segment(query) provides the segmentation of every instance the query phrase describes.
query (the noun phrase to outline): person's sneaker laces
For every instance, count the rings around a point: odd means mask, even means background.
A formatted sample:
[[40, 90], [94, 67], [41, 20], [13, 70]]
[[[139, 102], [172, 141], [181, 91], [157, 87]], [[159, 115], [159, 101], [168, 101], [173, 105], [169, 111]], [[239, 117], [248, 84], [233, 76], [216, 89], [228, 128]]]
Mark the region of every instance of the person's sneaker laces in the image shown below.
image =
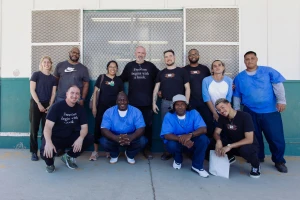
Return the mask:
[[286, 167], [285, 163], [281, 162], [282, 163], [275, 163], [275, 166], [279, 172], [283, 173], [287, 173], [288, 171], [287, 167]]
[[173, 163], [173, 168], [176, 169], [181, 169], [181, 163], [176, 163], [175, 159]]
[[32, 153], [31, 158], [32, 161], [38, 161], [39, 159], [37, 155], [37, 153]]
[[194, 172], [198, 173], [200, 176], [205, 178], [209, 177], [209, 174], [205, 171], [207, 170], [202, 169], [198, 170], [200, 169], [195, 168], [192, 166], [191, 170]]
[[235, 156], [230, 156], [229, 158], [228, 156], [229, 164], [232, 164], [236, 162], [236, 160]]
[[61, 160], [65, 163], [67, 167], [71, 169], [75, 169], [79, 167], [76, 165], [76, 159], [68, 155], [67, 154], [66, 152], [61, 158]]
[[125, 150], [125, 155], [128, 163], [131, 164], [135, 164], [135, 159], [133, 158], [129, 158], [126, 153], [126, 152]]
[[49, 166], [46, 166], [46, 172], [51, 173], [55, 171], [55, 166], [53, 165]]
[[249, 172], [250, 177], [255, 178], [259, 178], [261, 174], [260, 171], [260, 166], [257, 168], [251, 167], [251, 169], [250, 174]]
[[89, 159], [91, 161], [96, 161], [99, 156], [98, 152], [93, 151]]

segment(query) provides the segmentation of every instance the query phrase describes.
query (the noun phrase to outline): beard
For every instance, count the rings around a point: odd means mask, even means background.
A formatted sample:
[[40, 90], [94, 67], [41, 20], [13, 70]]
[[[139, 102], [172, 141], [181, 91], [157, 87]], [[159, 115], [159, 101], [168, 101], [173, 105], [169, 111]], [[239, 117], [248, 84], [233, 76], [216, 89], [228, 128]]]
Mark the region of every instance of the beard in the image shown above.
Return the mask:
[[170, 63], [171, 64], [167, 63], [165, 64], [168, 66], [172, 66], [176, 63], [174, 62]]
[[71, 55], [69, 55], [69, 56], [70, 60], [74, 62], [78, 62], [79, 58], [78, 56], [76, 59], [73, 59]]
[[191, 64], [195, 64], [198, 63], [199, 59], [198, 57], [198, 59], [194, 60], [196, 61], [189, 59], [189, 61]]

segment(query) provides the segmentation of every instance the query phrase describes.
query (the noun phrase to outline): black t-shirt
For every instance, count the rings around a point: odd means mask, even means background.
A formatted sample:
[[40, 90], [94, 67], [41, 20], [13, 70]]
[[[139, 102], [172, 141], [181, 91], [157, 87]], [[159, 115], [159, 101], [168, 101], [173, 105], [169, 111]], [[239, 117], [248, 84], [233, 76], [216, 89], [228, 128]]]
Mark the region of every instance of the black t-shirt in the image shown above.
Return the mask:
[[159, 69], [152, 63], [147, 61], [143, 61], [145, 62], [141, 64], [136, 63], [136, 61], [132, 61], [132, 62], [127, 63], [120, 77], [124, 83], [128, 81], [129, 84], [128, 97], [130, 104], [134, 106], [148, 106], [152, 105], [152, 97], [153, 91], [155, 84], [155, 79], [159, 71]]
[[158, 84], [160, 81], [160, 91], [161, 89], [163, 99], [172, 100], [173, 96], [180, 94], [185, 95], [185, 89], [184, 85], [189, 82], [189, 76], [186, 70], [182, 68], [178, 67], [175, 68], [170, 70], [166, 68], [159, 72], [157, 76], [156, 81]]
[[197, 67], [192, 67], [189, 65], [188, 65], [184, 67], [187, 71], [189, 75], [189, 79], [191, 91], [191, 96], [190, 101], [192, 101], [195, 103], [203, 103], [202, 90], [202, 82], [204, 78], [210, 76], [211, 74], [209, 69], [207, 66], [199, 64]]
[[99, 99], [98, 106], [103, 105], [105, 105], [109, 107], [116, 105], [116, 101], [118, 93], [122, 91], [123, 91], [123, 84], [122, 80], [118, 77], [116, 77], [116, 76], [112, 79], [105, 75], [104, 76], [103, 81], [101, 85], [101, 87], [99, 86], [101, 81], [101, 76], [103, 75], [100, 75], [97, 79], [95, 85], [95, 87], [99, 88], [100, 87], [100, 94]]
[[[245, 138], [245, 132], [250, 132], [255, 130], [251, 116], [248, 113], [240, 111], [237, 111], [236, 116], [230, 121], [228, 118], [221, 115], [219, 116], [217, 127], [225, 131], [221, 133], [225, 133], [227, 135], [227, 139], [232, 143], [237, 142]], [[254, 136], [253, 144], [258, 144], [255, 135]]]
[[30, 81], [36, 82], [36, 88], [35, 90], [40, 102], [43, 103], [47, 103], [50, 101], [52, 93], [52, 90], [54, 86], [57, 86], [57, 82], [56, 78], [52, 75], [46, 75], [41, 72], [42, 71], [38, 71], [33, 73], [31, 78]]
[[83, 107], [76, 103], [74, 107], [69, 107], [65, 100], [64, 101], [60, 101], [52, 105], [52, 106], [47, 115], [46, 119], [47, 119], [55, 123], [52, 129], [52, 137], [59, 138], [64, 138], [69, 137], [72, 133], [76, 132], [80, 132], [81, 128], [81, 125], [87, 124], [87, 119], [85, 111]]

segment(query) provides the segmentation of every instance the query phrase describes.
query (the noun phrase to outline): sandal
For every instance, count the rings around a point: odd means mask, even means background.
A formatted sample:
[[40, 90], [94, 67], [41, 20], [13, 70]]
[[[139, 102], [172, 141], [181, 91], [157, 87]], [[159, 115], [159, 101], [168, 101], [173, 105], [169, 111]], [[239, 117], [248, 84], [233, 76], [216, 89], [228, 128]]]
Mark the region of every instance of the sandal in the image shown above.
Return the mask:
[[91, 161], [96, 161], [99, 156], [98, 152], [93, 151], [89, 159]]

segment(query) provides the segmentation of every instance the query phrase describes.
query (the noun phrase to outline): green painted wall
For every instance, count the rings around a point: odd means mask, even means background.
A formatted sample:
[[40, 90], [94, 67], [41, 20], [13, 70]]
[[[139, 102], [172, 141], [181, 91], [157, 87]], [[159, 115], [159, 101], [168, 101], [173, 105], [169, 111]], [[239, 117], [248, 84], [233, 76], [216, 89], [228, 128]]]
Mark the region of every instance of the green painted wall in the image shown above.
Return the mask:
[[[1, 101], [0, 110], [0, 132], [29, 132], [29, 121], [28, 117], [29, 111], [29, 101], [30, 97], [29, 88], [29, 78], [1, 78], [1, 88], [0, 97]], [[286, 95], [288, 103], [286, 110], [282, 115], [283, 119], [286, 142], [286, 155], [300, 155], [300, 95], [298, 91], [300, 87], [300, 81], [288, 81], [284, 83], [286, 91]], [[0, 137], [0, 148], [29, 148], [29, 137]], [[162, 151], [162, 143], [159, 137], [161, 124], [160, 115], [154, 115], [154, 123], [153, 136], [154, 142], [153, 151]], [[88, 107], [88, 103], [86, 103], [86, 108], [88, 113], [89, 127], [89, 133], [93, 133], [94, 125], [94, 119]], [[95, 80], [90, 82], [89, 94], [91, 94]], [[266, 145], [266, 152], [268, 152], [268, 145]]]

